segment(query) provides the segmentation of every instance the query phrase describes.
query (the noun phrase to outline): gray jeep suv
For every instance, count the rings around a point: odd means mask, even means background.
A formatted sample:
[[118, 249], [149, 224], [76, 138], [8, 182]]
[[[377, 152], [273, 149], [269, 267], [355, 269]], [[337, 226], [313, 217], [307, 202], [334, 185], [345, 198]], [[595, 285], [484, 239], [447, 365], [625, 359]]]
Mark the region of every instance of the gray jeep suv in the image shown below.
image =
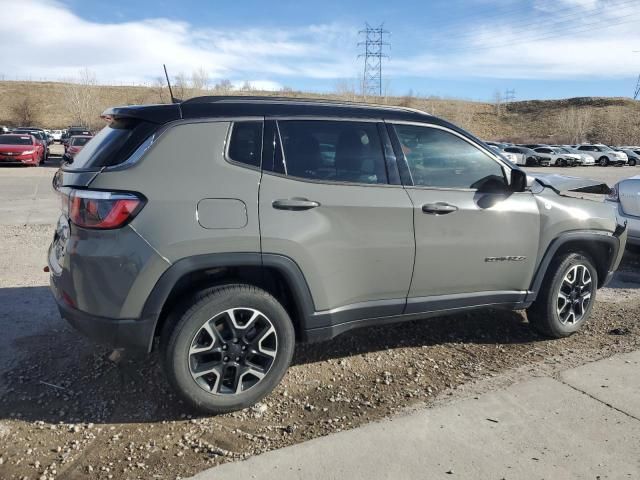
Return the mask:
[[353, 328], [416, 319], [485, 307], [528, 310], [529, 323], [547, 336], [562, 337], [579, 330], [590, 314], [598, 288], [604, 285], [618, 266], [627, 236], [611, 205], [565, 196], [566, 189], [599, 188], [591, 183], [555, 175], [533, 179], [470, 134], [436, 117], [415, 110], [368, 105], [257, 97], [201, 97], [177, 104], [117, 107], [103, 113], [108, 125], [55, 174], [54, 185], [62, 197], [63, 208], [49, 252], [52, 289], [62, 316], [87, 336], [122, 347], [161, 350], [170, 383], [187, 401], [201, 410], [216, 413], [246, 408], [269, 393], [284, 376], [297, 342], [328, 340]]

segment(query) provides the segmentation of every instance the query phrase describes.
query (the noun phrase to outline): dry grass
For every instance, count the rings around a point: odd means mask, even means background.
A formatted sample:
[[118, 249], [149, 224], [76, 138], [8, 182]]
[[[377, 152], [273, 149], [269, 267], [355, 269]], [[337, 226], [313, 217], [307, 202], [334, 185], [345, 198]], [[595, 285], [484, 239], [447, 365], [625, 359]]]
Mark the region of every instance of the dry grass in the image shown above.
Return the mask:
[[[571, 139], [576, 126], [570, 125], [577, 114], [586, 118], [585, 132], [579, 134], [584, 140], [619, 144], [623, 143], [640, 144], [640, 102], [619, 98], [577, 98], [565, 100], [516, 102], [501, 109], [501, 114], [497, 114], [495, 105], [489, 103], [437, 98], [395, 97], [376, 99], [377, 103], [406, 106], [426, 111], [455, 123], [484, 139], [553, 143], [567, 143], [578, 140]], [[62, 128], [74, 122], [65, 99], [65, 85], [61, 83], [45, 82], [6, 82], [0, 82], [0, 124], [13, 125], [13, 106], [28, 95], [37, 106], [36, 123], [47, 128]], [[98, 115], [109, 106], [169, 102], [167, 87], [96, 86], [95, 99], [95, 127], [102, 125]], [[235, 92], [239, 94], [357, 100], [361, 98], [353, 93], [340, 94], [317, 94], [297, 92], [253, 92]], [[184, 92], [186, 98], [202, 94], [215, 94], [213, 91], [198, 91], [191, 89]]]

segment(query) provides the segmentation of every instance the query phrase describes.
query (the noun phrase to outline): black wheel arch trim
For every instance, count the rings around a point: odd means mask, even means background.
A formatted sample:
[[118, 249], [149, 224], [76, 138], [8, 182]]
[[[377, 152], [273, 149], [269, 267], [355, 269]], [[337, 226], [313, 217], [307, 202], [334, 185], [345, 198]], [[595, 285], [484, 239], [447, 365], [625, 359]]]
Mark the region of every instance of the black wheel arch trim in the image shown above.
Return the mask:
[[[144, 305], [141, 318], [153, 318], [155, 330], [165, 305], [175, 286], [184, 276], [200, 271], [224, 267], [262, 267], [273, 268], [283, 275], [295, 297], [294, 301], [298, 307], [302, 316], [300, 320], [302, 329], [306, 329], [308, 322], [313, 316], [315, 306], [312, 295], [305, 278], [299, 266], [291, 258], [277, 254], [263, 254], [251, 252], [243, 252], [239, 253], [226, 253], [204, 254], [183, 258], [172, 264], [161, 276], [152, 290]], [[153, 333], [149, 339], [148, 352], [152, 348], [154, 336]]]
[[625, 230], [626, 226], [620, 226], [614, 233], [603, 231], [577, 231], [565, 232], [554, 239], [550, 244], [536, 270], [526, 300], [530, 302], [534, 301], [536, 298], [548, 269], [549, 265], [560, 248], [570, 242], [595, 242], [607, 245], [611, 250], [606, 267], [607, 277], [600, 279], [601, 287], [607, 282], [613, 270], [619, 255], [620, 245], [619, 235]]

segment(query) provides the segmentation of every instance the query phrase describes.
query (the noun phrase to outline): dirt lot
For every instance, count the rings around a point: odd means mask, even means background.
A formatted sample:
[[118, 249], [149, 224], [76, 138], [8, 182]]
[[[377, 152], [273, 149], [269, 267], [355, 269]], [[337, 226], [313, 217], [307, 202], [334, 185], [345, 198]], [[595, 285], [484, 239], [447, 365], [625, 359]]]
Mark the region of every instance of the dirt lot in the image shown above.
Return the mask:
[[612, 287], [601, 290], [589, 326], [570, 339], [547, 341], [529, 330], [524, 314], [493, 310], [355, 331], [328, 343], [303, 346], [297, 349], [294, 364], [282, 383], [262, 404], [242, 412], [216, 417], [201, 417], [181, 405], [169, 390], [155, 353], [150, 357], [124, 355], [95, 345], [78, 335], [59, 318], [46, 286], [48, 279], [42, 269], [51, 231], [50, 225], [0, 225], [0, 293], [2, 334], [0, 347], [0, 479], [98, 478], [137, 479], [186, 477], [213, 465], [235, 460], [386, 417], [391, 414], [500, 386], [527, 376], [546, 374], [616, 353], [640, 348], [640, 256], [628, 254]]

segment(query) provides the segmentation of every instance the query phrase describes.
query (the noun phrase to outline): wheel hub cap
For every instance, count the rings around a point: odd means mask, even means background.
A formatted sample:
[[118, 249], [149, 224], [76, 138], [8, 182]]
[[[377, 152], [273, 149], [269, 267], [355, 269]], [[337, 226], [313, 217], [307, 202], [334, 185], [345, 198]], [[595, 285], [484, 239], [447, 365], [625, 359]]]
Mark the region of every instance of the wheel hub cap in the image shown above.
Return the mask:
[[258, 384], [268, 373], [276, 357], [277, 351], [277, 335], [272, 323], [263, 313], [255, 309], [241, 307], [226, 310], [205, 321], [193, 338], [190, 346], [188, 362], [191, 375], [195, 382], [207, 392], [215, 395], [236, 394], [244, 392]]
[[593, 285], [591, 275], [588, 269], [585, 265], [580, 264], [573, 266], [567, 271], [560, 286], [557, 299], [557, 312], [561, 323], [565, 325], [573, 325], [579, 322], [583, 319], [591, 301]]

